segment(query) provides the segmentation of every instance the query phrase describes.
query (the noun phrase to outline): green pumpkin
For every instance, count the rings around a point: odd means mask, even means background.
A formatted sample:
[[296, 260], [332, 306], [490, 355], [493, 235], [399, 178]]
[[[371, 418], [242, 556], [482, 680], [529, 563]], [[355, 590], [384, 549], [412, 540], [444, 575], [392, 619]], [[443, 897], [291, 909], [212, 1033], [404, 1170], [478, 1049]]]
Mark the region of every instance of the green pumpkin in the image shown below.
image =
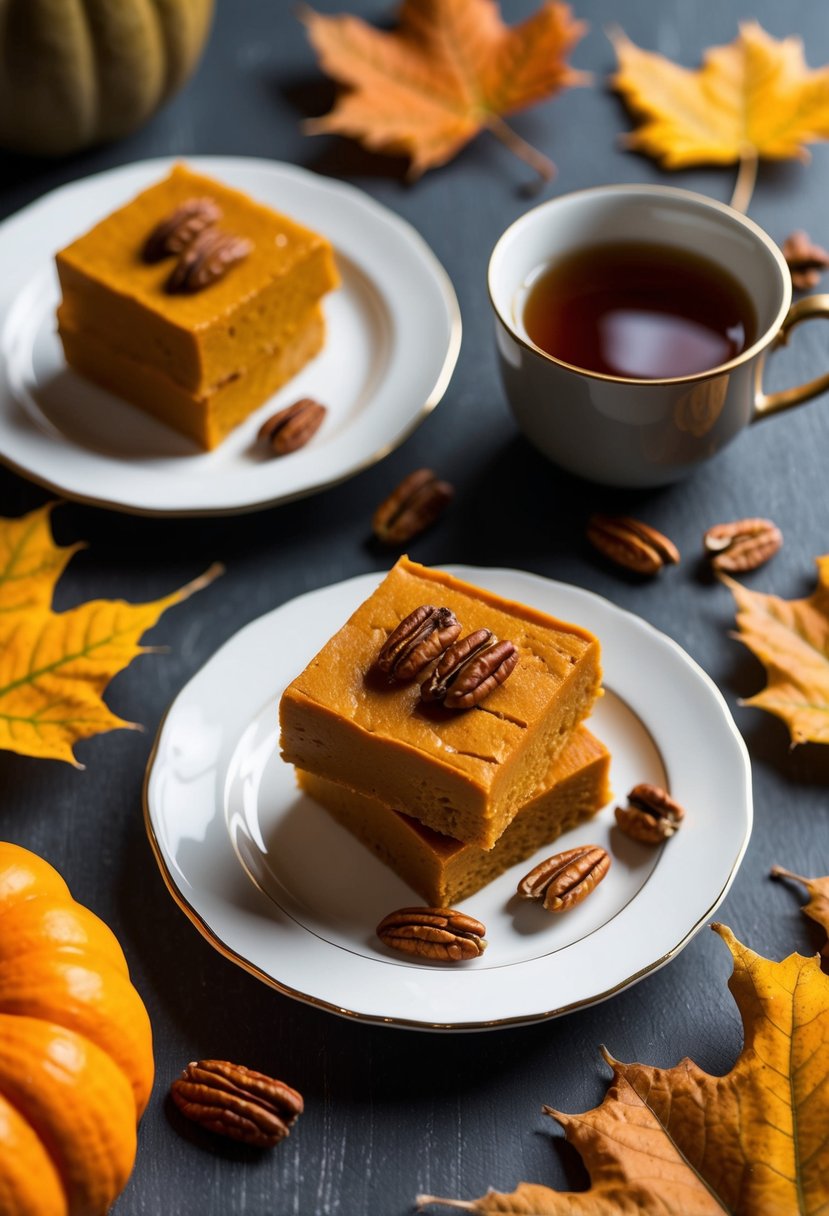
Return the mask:
[[59, 155], [122, 136], [140, 126], [186, 79], [200, 55], [210, 24], [214, 0], [0, 0], [0, 147], [36, 154]]

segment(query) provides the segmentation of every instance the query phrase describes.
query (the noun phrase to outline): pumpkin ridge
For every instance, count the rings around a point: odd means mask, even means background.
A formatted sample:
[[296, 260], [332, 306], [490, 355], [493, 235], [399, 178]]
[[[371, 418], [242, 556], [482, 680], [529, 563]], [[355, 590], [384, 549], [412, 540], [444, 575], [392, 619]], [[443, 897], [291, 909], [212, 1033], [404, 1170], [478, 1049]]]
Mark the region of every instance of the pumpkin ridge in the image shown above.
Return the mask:
[[[72, 113], [72, 117], [84, 140], [91, 139], [94, 126], [94, 115], [98, 107], [98, 100], [94, 67], [95, 59], [91, 33], [83, 0], [71, 0], [75, 35], [78, 40], [73, 49], [81, 64], [74, 71], [65, 45], [60, 47], [58, 79], [61, 97], [61, 121], [65, 121], [67, 113], [63, 111], [64, 97]], [[73, 96], [72, 83], [80, 85]]]
[[[0, 872], [0, 914], [24, 902], [47, 894], [57, 899], [71, 900], [68, 886], [55, 868], [48, 862], [20, 846], [0, 841], [0, 848], [8, 860]], [[15, 874], [19, 877], [14, 881]]]
[[[120, 943], [103, 921], [73, 898], [60, 875], [48, 862], [18, 845], [0, 841], [0, 1099], [0, 1186], [3, 1209], [38, 1216], [105, 1216], [125, 1184], [135, 1159], [137, 1123], [151, 1092], [153, 1070], [151, 1025], [143, 1001], [132, 983]], [[52, 1183], [45, 1179], [45, 1158], [52, 1162], [69, 1207], [55, 1206]], [[26, 1153], [28, 1147], [32, 1161], [25, 1169], [9, 1154]], [[43, 1190], [38, 1189], [37, 1168], [44, 1174]]]
[[56, 1165], [34, 1127], [28, 1122], [17, 1108], [0, 1092], [0, 1142], [4, 1150], [0, 1155], [0, 1194], [13, 1195], [19, 1216], [43, 1216], [47, 1212], [52, 1216], [68, 1216], [66, 1197]]
[[174, 90], [175, 86], [173, 82], [175, 69], [174, 57], [171, 53], [170, 39], [168, 35], [169, 31], [164, 20], [164, 16], [156, 0], [148, 0], [147, 6], [149, 18], [156, 30], [160, 46], [166, 46], [168, 53], [163, 59], [162, 64], [163, 76], [160, 84], [159, 99], [166, 99]]
[[[0, 1093], [33, 1129], [53, 1162], [68, 1201], [68, 1216], [104, 1216], [126, 1183], [135, 1156], [135, 1119], [123, 1124], [127, 1099], [133, 1108], [132, 1091], [120, 1068], [95, 1044], [65, 1027], [32, 1018], [20, 1017], [0, 1037]], [[33, 1042], [47, 1047], [36, 1071], [18, 1059]], [[58, 1094], [52, 1093], [52, 1085], [58, 1085]], [[0, 1015], [0, 1027], [8, 1015]]]
[[[129, 979], [113, 970], [103, 976], [100, 968], [47, 957], [33, 981], [31, 961], [13, 969], [0, 964], [0, 1014], [19, 1017], [30, 1016], [78, 1035], [105, 1053], [122, 1072], [134, 1095], [137, 1117], [145, 1110], [151, 1088], [151, 1068], [150, 1025], [143, 1002]], [[102, 979], [90, 996], [77, 990], [88, 988], [88, 982], [97, 978]], [[10, 969], [17, 972], [17, 984], [11, 983], [8, 976]]]
[[[100, 131], [100, 136], [105, 139], [122, 134], [125, 113], [130, 113], [143, 123], [160, 102], [162, 95], [164, 49], [158, 27], [153, 22], [149, 0], [132, 0], [115, 5], [109, 0], [83, 0], [91, 37]], [[140, 63], [142, 71], [135, 71], [136, 61]]]
[[[5, 1088], [0, 1075], [0, 1097], [7, 1105], [31, 1131], [49, 1162], [65, 1194], [65, 1190], [63, 1182], [64, 1174], [61, 1168], [59, 1151], [55, 1137], [49, 1136], [45, 1128], [37, 1123], [23, 1104], [16, 1102], [11, 1094]], [[70, 1210], [67, 1199], [67, 1214]]]
[[0, 902], [0, 967], [5, 963], [26, 953], [51, 952], [64, 954], [70, 951], [98, 957], [105, 963], [129, 978], [128, 964], [119, 942], [107, 925], [90, 910], [72, 900], [68, 892], [60, 897], [48, 892], [38, 895], [35, 891], [28, 897], [3, 907]]
[[156, 15], [163, 40], [167, 48], [166, 72], [162, 96], [165, 100], [177, 91], [185, 81], [206, 39], [212, 18], [212, 0], [149, 0]]

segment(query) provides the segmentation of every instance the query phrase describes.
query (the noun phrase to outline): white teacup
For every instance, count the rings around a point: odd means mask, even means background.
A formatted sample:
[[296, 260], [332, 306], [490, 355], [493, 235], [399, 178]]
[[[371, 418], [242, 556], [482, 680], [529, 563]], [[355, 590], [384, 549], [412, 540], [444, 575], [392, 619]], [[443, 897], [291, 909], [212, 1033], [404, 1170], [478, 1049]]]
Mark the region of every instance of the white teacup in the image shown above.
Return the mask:
[[[540, 451], [568, 470], [603, 484], [633, 487], [654, 486], [673, 482], [719, 451], [747, 424], [808, 400], [829, 388], [829, 373], [798, 387], [766, 395], [760, 381], [766, 353], [800, 322], [814, 316], [829, 317], [829, 294], [812, 296], [791, 305], [791, 274], [779, 248], [756, 223], [727, 206], [700, 195], [668, 187], [611, 185], [557, 197], [525, 213], [502, 234], [491, 255], [488, 278], [502, 378], [510, 405], [521, 429]], [[728, 362], [702, 372], [665, 379], [633, 379], [590, 371], [569, 364], [536, 346], [524, 328], [523, 309], [529, 285], [541, 268], [575, 251], [600, 244], [628, 241], [664, 245], [695, 254], [727, 269], [749, 295], [757, 314], [757, 337], [750, 346]]]

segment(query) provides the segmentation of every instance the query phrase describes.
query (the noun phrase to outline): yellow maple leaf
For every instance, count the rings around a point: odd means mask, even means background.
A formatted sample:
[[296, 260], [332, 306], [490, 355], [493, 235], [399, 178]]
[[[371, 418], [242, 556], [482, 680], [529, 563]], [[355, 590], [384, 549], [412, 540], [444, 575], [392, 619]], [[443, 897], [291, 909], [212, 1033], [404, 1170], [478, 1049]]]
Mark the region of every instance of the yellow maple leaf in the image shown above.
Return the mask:
[[712, 1077], [687, 1058], [671, 1069], [615, 1062], [606, 1055], [615, 1075], [601, 1106], [577, 1116], [546, 1109], [564, 1128], [567, 1139], [578, 1149], [590, 1174], [591, 1188], [584, 1192], [558, 1192], [544, 1186], [523, 1183], [511, 1194], [492, 1192], [474, 1201], [452, 1201], [420, 1196], [420, 1207], [436, 1203], [485, 1216], [617, 1216], [621, 1213], [654, 1213], [660, 1216], [705, 1216], [726, 1211], [741, 1216], [822, 1212], [829, 1208], [829, 977], [820, 970], [818, 960], [794, 954], [779, 963], [764, 959], [739, 943], [727, 927], [714, 925], [734, 956], [734, 972], [728, 983], [742, 1016], [745, 1046], [731, 1071], [723, 1077]]
[[502, 117], [542, 101], [564, 87], [584, 83], [588, 77], [568, 67], [566, 56], [585, 31], [585, 25], [573, 19], [567, 4], [546, 0], [535, 14], [514, 28], [504, 25], [496, 0], [403, 0], [397, 30], [384, 32], [351, 15], [326, 17], [304, 6], [300, 12], [323, 71], [347, 87], [330, 113], [305, 125], [311, 133], [333, 132], [357, 138], [370, 150], [409, 156], [411, 178], [446, 162], [486, 127], [548, 179], [553, 165], [506, 126]]
[[222, 569], [218, 566], [169, 596], [146, 604], [131, 604], [120, 601], [92, 601], [58, 614], [51, 609], [54, 586], [78, 545], [61, 547], [53, 542], [50, 525], [50, 505], [17, 519], [0, 519], [0, 748], [36, 757], [57, 758], [79, 766], [72, 751], [76, 741], [116, 728], [137, 729], [116, 715], [103, 703], [102, 694], [112, 677], [146, 649], [139, 646], [141, 635], [154, 625], [165, 610], [208, 584]]
[[618, 60], [618, 69], [611, 82], [633, 111], [643, 119], [642, 125], [624, 139], [627, 147], [656, 158], [664, 168], [676, 169], [692, 165], [741, 163], [743, 168], [732, 204], [744, 211], [748, 205], [758, 158], [807, 160], [806, 144], [829, 138], [829, 66], [810, 71], [805, 61], [801, 39], [791, 36], [778, 41], [765, 32], [757, 22], [749, 21], [740, 25], [739, 37], [729, 45], [712, 48], [705, 55], [700, 70], [685, 69], [659, 54], [640, 49], [620, 30], [610, 32]]
[[763, 709], [781, 718], [788, 726], [793, 746], [806, 742], [829, 743], [829, 559], [828, 555], [817, 559], [819, 585], [810, 597], [788, 601], [774, 595], [751, 591], [727, 576], [720, 575], [721, 580], [729, 587], [736, 601], [738, 633], [734, 635], [750, 649], [766, 668], [768, 679], [765, 689], [741, 703]]
[[9, 612], [45, 609], [51, 605], [54, 587], [68, 562], [81, 545], [59, 547], [52, 542], [50, 520], [53, 503], [18, 519], [5, 519], [0, 526], [0, 614]]

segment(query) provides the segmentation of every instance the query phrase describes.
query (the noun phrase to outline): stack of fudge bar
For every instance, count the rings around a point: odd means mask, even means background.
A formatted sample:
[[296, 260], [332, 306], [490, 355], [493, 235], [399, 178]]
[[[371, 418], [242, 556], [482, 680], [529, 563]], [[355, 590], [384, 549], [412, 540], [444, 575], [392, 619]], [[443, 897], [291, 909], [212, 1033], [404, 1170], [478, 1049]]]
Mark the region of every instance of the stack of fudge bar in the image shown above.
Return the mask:
[[[600, 648], [590, 632], [402, 557], [379, 586], [286, 690], [280, 704], [282, 758], [296, 766], [299, 785], [404, 879], [431, 906], [453, 905], [597, 812], [608, 800], [609, 751], [582, 725], [600, 692]], [[376, 659], [390, 633], [416, 608], [425, 604], [450, 608], [466, 633], [485, 628], [516, 645], [520, 661], [511, 676], [473, 709], [453, 711], [420, 700], [420, 680], [400, 684], [377, 672]]]
[[[147, 188], [56, 255], [62, 298], [58, 311], [58, 326], [67, 362], [80, 373], [192, 438], [204, 449], [215, 448], [229, 432], [295, 374], [322, 348], [326, 336], [321, 298], [339, 282], [331, 245], [324, 237], [218, 181], [177, 165], [169, 176]], [[190, 202], [209, 202], [221, 231], [244, 241], [249, 253], [229, 273], [204, 288], [186, 294], [168, 290], [175, 257], [147, 261], [142, 255], [149, 237]]]

